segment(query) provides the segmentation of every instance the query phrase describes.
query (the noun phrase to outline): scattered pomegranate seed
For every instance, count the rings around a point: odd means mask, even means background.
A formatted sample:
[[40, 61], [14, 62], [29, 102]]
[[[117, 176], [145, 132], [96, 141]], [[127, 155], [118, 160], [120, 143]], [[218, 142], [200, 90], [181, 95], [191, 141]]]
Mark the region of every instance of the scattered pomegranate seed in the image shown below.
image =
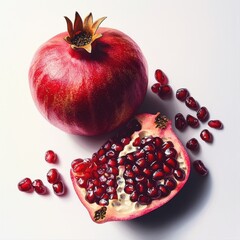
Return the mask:
[[177, 113], [175, 116], [175, 127], [179, 130], [184, 130], [187, 124], [186, 125], [186, 121], [184, 117], [181, 113]]
[[223, 127], [223, 125], [221, 121], [219, 120], [210, 120], [208, 123], [208, 125], [212, 128], [218, 129], [222, 129]]
[[190, 96], [188, 96], [185, 101], [186, 106], [191, 109], [194, 110], [198, 110], [199, 106], [198, 102], [192, 97]]
[[162, 87], [161, 85], [159, 89], [158, 96], [162, 99], [166, 99], [171, 97], [172, 95], [172, 87], [171, 89], [170, 85], [162, 85]]
[[43, 195], [47, 193], [47, 190], [46, 185], [45, 187], [42, 181], [43, 180], [38, 179], [37, 179], [33, 181], [32, 184], [33, 187], [36, 193], [37, 192], [39, 194]]
[[159, 89], [161, 85], [160, 83], [156, 83], [152, 85], [151, 88], [152, 92], [154, 93], [158, 93]]
[[193, 127], [194, 128], [200, 127], [199, 126], [199, 120], [193, 116], [189, 114], [188, 114], [186, 118], [186, 120], [189, 126]]
[[59, 175], [60, 177], [58, 170], [54, 168], [53, 168], [49, 170], [47, 174], [47, 181], [52, 184], [56, 183], [59, 179]]
[[18, 183], [18, 188], [19, 190], [24, 192], [28, 192], [32, 191], [33, 188], [31, 179], [29, 178], [25, 178]]
[[59, 181], [57, 182], [52, 185], [54, 192], [57, 196], [61, 196], [62, 195], [65, 193], [65, 189], [64, 185], [62, 181]]
[[166, 75], [164, 74], [162, 70], [158, 69], [155, 71], [155, 78], [161, 85], [165, 85], [168, 84], [168, 79]]
[[202, 139], [203, 140], [206, 142], [211, 143], [213, 141], [213, 137], [211, 133], [210, 134], [209, 130], [205, 129], [200, 133], [200, 136]]
[[200, 121], [204, 122], [208, 119], [209, 115], [208, 109], [205, 107], [201, 107], [197, 112], [197, 117]]
[[190, 139], [186, 144], [186, 147], [191, 150], [193, 151], [197, 151], [199, 148], [199, 143], [197, 139], [195, 138]]
[[188, 96], [190, 95], [188, 90], [185, 88], [181, 88], [177, 90], [176, 93], [176, 98], [181, 101], [185, 101]]
[[193, 162], [193, 166], [197, 173], [198, 173], [202, 176], [206, 176], [208, 174], [208, 170], [207, 169], [201, 160], [196, 160]]
[[45, 154], [45, 160], [49, 163], [56, 163], [57, 159], [57, 156], [55, 152], [51, 150], [48, 150]]

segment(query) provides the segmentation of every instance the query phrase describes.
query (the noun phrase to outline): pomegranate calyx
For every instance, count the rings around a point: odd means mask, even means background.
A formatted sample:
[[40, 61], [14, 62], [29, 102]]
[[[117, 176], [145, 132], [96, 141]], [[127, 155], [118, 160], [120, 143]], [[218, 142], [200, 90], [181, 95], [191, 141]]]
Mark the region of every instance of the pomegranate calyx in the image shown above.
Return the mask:
[[67, 36], [63, 39], [68, 43], [69, 43], [72, 49], [75, 50], [80, 51], [78, 50], [82, 49], [86, 50], [89, 54], [90, 52], [91, 54], [92, 48], [91, 44], [97, 39], [103, 36], [102, 35], [102, 34], [96, 32], [100, 25], [106, 18], [107, 17], [103, 17], [93, 22], [93, 17], [91, 12], [82, 22], [82, 19], [78, 12], [75, 13], [75, 17], [74, 24], [68, 17], [64, 17], [67, 23], [67, 28], [69, 36]]
[[158, 128], [165, 129], [167, 126], [169, 120], [168, 119], [166, 116], [159, 113], [158, 113], [155, 119], [156, 128]]

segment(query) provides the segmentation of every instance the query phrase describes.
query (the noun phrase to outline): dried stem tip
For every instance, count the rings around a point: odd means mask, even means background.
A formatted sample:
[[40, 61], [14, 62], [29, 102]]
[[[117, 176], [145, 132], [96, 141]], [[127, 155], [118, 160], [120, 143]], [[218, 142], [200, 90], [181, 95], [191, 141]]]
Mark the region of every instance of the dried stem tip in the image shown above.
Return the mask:
[[88, 52], [91, 53], [92, 49], [91, 45], [94, 41], [102, 36], [102, 34], [96, 32], [100, 25], [106, 18], [107, 17], [103, 17], [97, 20], [93, 23], [93, 17], [91, 12], [82, 22], [82, 19], [78, 12], [75, 13], [75, 18], [74, 23], [67, 17], [65, 15], [65, 19], [67, 23], [67, 28], [69, 36], [67, 36], [63, 39], [68, 43], [69, 43], [72, 48], [72, 49], [77, 50], [84, 49]]

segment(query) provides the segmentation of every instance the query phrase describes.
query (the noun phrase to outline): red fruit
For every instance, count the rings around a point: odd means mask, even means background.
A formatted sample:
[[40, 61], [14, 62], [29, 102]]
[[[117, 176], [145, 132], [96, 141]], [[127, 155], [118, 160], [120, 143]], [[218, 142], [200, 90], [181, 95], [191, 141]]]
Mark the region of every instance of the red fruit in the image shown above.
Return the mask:
[[30, 178], [25, 178], [19, 182], [18, 185], [18, 189], [21, 191], [25, 192], [29, 192], [33, 189], [32, 182]]
[[64, 185], [62, 181], [59, 181], [57, 182], [52, 185], [54, 192], [57, 196], [61, 196], [62, 195], [65, 193], [65, 189]]
[[186, 120], [189, 126], [193, 127], [194, 128], [200, 127], [199, 126], [199, 120], [193, 116], [189, 114], [188, 114], [186, 118]]
[[[122, 133], [106, 142], [110, 143], [110, 147], [121, 144], [122, 137], [126, 137], [131, 139], [127, 145], [114, 151], [114, 157], [110, 156], [107, 151], [103, 151], [105, 144], [94, 154], [94, 158], [86, 162], [88, 167], [76, 168], [77, 160], [73, 161], [71, 172], [71, 177], [75, 191], [81, 201], [87, 209], [94, 222], [101, 223], [116, 220], [126, 220], [135, 218], [146, 214], [163, 205], [175, 196], [185, 184], [189, 176], [190, 170], [190, 161], [186, 151], [182, 144], [172, 130], [171, 123], [166, 117], [158, 113], [156, 115], [146, 114], [137, 115], [133, 123], [135, 124], [127, 124], [120, 132]], [[112, 166], [112, 158], [117, 159]], [[84, 164], [83, 159], [79, 164]], [[105, 158], [103, 163], [101, 158]], [[83, 174], [83, 168], [86, 169]]]
[[175, 116], [175, 127], [179, 130], [183, 130], [185, 129], [187, 124], [185, 119], [183, 115], [181, 113], [177, 113]]
[[47, 190], [46, 185], [45, 187], [42, 181], [43, 180], [37, 179], [33, 181], [32, 184], [35, 191], [36, 192], [41, 195], [43, 195], [47, 193]]
[[208, 119], [209, 115], [208, 109], [205, 107], [201, 107], [197, 112], [197, 117], [200, 121], [204, 122]]
[[221, 121], [219, 120], [210, 120], [208, 123], [208, 125], [212, 128], [218, 129], [222, 129], [223, 127], [223, 125]]
[[203, 140], [206, 142], [211, 143], [213, 141], [213, 137], [211, 133], [210, 134], [209, 130], [205, 129], [201, 131], [200, 136], [202, 139]]
[[192, 138], [186, 143], [186, 147], [191, 150], [193, 151], [197, 151], [199, 148], [199, 143], [197, 139], [196, 138]]
[[92, 24], [92, 13], [86, 17], [84, 22], [76, 12], [74, 25], [66, 16], [68, 32], [64, 32], [55, 36], [42, 45], [36, 53], [32, 61], [29, 72], [29, 83], [33, 99], [38, 109], [47, 120], [55, 126], [69, 133], [84, 135], [98, 135], [113, 130], [129, 120], [136, 110], [143, 101], [147, 90], [148, 81], [147, 70], [147, 63], [140, 49], [134, 41], [124, 33], [114, 29], [98, 27], [105, 18], [101, 18]]
[[162, 70], [158, 69], [157, 68], [155, 72], [155, 76], [156, 82], [157, 80], [160, 84], [161, 85], [167, 85], [168, 83], [169, 82], [167, 77]]
[[198, 173], [203, 176], [206, 176], [208, 174], [208, 170], [205, 166], [201, 160], [196, 160], [193, 162], [193, 166], [197, 173]]
[[56, 183], [59, 179], [60, 176], [58, 170], [54, 168], [52, 169], [50, 169], [47, 174], [47, 181], [52, 184]]
[[48, 150], [45, 154], [45, 160], [49, 163], [56, 163], [57, 161], [57, 156], [55, 152], [51, 150]]
[[185, 103], [187, 107], [193, 110], [198, 110], [199, 109], [199, 105], [198, 102], [192, 97], [190, 96], [186, 98]]
[[154, 93], [158, 93], [159, 91], [159, 89], [161, 85], [160, 83], [156, 83], [152, 85], [151, 88], [152, 92]]
[[185, 101], [188, 96], [190, 95], [188, 90], [185, 88], [181, 88], [177, 90], [176, 93], [176, 98], [181, 101]]
[[172, 87], [171, 89], [170, 85], [163, 85], [161, 86], [160, 87], [158, 92], [158, 96], [162, 99], [166, 99], [171, 97], [172, 95]]

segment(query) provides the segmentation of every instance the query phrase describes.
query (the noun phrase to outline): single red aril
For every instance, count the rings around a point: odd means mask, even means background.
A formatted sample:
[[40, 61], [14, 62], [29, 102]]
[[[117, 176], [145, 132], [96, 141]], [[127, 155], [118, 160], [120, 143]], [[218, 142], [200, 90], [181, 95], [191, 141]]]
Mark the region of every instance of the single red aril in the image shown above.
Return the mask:
[[54, 192], [57, 196], [61, 196], [65, 194], [65, 189], [64, 185], [62, 181], [59, 181], [57, 182], [52, 185]]
[[188, 96], [185, 101], [186, 106], [191, 109], [194, 110], [198, 110], [199, 109], [199, 105], [198, 102], [193, 98], [194, 97]]
[[172, 89], [170, 85], [164, 85], [160, 86], [158, 93], [158, 96], [162, 99], [167, 99], [171, 97], [172, 95]]
[[151, 88], [152, 92], [154, 93], [158, 93], [159, 91], [159, 89], [161, 85], [160, 83], [156, 83], [152, 85]]
[[200, 121], [204, 122], [208, 120], [207, 119], [209, 118], [209, 113], [207, 108], [205, 107], [201, 107], [197, 112], [197, 117]]
[[[132, 219], [144, 215], [165, 204], [177, 194], [187, 181], [190, 171], [190, 160], [184, 147], [172, 130], [171, 122], [164, 116], [159, 113], [155, 115], [149, 114], [143, 114], [137, 115], [131, 123], [122, 128], [117, 136], [112, 138], [102, 145], [98, 151], [93, 154], [91, 159], [78, 159], [73, 161], [70, 173], [74, 188], [80, 200], [87, 209], [94, 222], [101, 223], [111, 221]], [[122, 137], [131, 139], [125, 144], [123, 144]], [[120, 148], [114, 148], [117, 144]]]
[[147, 67], [146, 61], [138, 45], [128, 36], [122, 32], [114, 29], [98, 27], [106, 17], [99, 19], [93, 23], [93, 17], [91, 13], [83, 21], [79, 14], [76, 12], [74, 24], [66, 17], [68, 32], [64, 32], [55, 36], [42, 45], [37, 51], [34, 56], [29, 71], [29, 83], [32, 96], [37, 108], [46, 119], [55, 126], [69, 133], [83, 135], [97, 135], [112, 131], [129, 120], [133, 115], [143, 101], [146, 94], [148, 82]]
[[188, 114], [186, 118], [186, 120], [189, 126], [193, 127], [194, 128], [200, 127], [199, 126], [199, 120], [193, 116], [189, 114]]
[[33, 188], [31, 179], [29, 178], [25, 178], [21, 180], [18, 184], [18, 188], [20, 191], [27, 192], [31, 192]]
[[202, 176], [206, 176], [208, 174], [208, 170], [205, 166], [201, 160], [196, 160], [193, 162], [193, 166], [196, 172], [200, 174]]
[[42, 180], [38, 179], [37, 179], [33, 181], [32, 184], [35, 191], [36, 192], [39, 194], [43, 195], [47, 193], [47, 189], [45, 185], [43, 184]]
[[199, 143], [197, 139], [196, 138], [192, 138], [186, 143], [186, 147], [191, 150], [194, 151], [200, 150], [199, 149]]
[[168, 83], [169, 82], [167, 77], [163, 71], [159, 69], [156, 69], [155, 73], [155, 77], [156, 81], [157, 81], [162, 85], [167, 85]]
[[213, 140], [213, 136], [210, 132], [209, 130], [205, 129], [201, 131], [200, 136], [202, 139], [203, 140], [206, 142], [211, 143]]
[[52, 184], [56, 183], [58, 181], [60, 177], [60, 175], [57, 169], [53, 168], [49, 170], [47, 174], [47, 181]]
[[223, 127], [223, 125], [221, 121], [219, 120], [210, 120], [208, 123], [208, 125], [212, 128], [218, 129], [222, 129]]
[[54, 151], [50, 150], [48, 150], [45, 154], [45, 160], [49, 163], [56, 163], [58, 158], [56, 153]]
[[176, 93], [176, 98], [181, 101], [185, 101], [188, 96], [190, 95], [188, 90], [185, 88], [181, 88], [177, 90]]
[[186, 120], [183, 115], [184, 114], [178, 113], [175, 115], [175, 127], [179, 130], [183, 130], [185, 129], [187, 125]]

